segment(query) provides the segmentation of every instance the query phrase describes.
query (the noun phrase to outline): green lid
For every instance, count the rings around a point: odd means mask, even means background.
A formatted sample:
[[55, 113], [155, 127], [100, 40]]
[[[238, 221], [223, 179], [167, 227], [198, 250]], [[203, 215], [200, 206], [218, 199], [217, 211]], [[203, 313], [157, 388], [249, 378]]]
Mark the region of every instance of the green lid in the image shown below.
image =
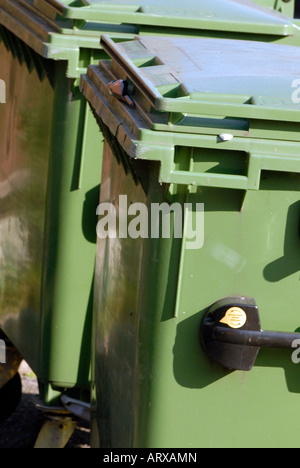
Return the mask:
[[294, 27], [292, 21], [279, 13], [265, 8], [246, 0], [199, 0], [187, 0], [183, 2], [179, 0], [142, 0], [138, 2], [134, 0], [105, 0], [77, 0], [73, 1], [47, 0], [33, 0], [34, 6], [50, 18], [55, 19], [60, 17], [95, 22], [112, 22], [118, 24], [122, 23], [153, 26], [224, 31], [284, 36], [293, 34]]
[[138, 5], [132, 0], [125, 2], [114, 0], [107, 2], [97, 0], [69, 0], [64, 2], [59, 0], [0, 0], [0, 24], [45, 58], [68, 61], [68, 77], [78, 77], [84, 72], [89, 63], [97, 63], [100, 57], [95, 51], [101, 50], [99, 42], [100, 34], [107, 34], [119, 40], [127, 40], [133, 38], [138, 34], [192, 36], [210, 35], [215, 36], [238, 37], [268, 41], [273, 40], [291, 43], [299, 43], [300, 28], [289, 19], [279, 13], [259, 6], [247, 0], [210, 0], [209, 4], [206, 0], [186, 0], [183, 8], [179, 0], [166, 1], [156, 0], [143, 1]]

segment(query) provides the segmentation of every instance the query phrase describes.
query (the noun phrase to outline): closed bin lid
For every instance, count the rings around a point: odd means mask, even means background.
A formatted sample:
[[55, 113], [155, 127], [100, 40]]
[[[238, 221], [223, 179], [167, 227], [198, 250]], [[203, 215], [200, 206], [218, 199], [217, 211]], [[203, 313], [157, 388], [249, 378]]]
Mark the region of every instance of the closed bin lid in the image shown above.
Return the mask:
[[[201, 133], [205, 132], [216, 133], [215, 127], [225, 130], [230, 129], [248, 137], [280, 138], [300, 141], [300, 70], [298, 64], [300, 60], [300, 49], [296, 47], [256, 42], [197, 38], [193, 39], [183, 38], [139, 37], [132, 41], [120, 43], [116, 43], [107, 36], [102, 36], [101, 44], [104, 49], [113, 59], [111, 72], [115, 73], [115, 63], [124, 72], [120, 74], [133, 85], [133, 97], [146, 115], [152, 129], [165, 131]], [[89, 76], [95, 76], [100, 70], [96, 67], [89, 70]], [[115, 78], [120, 78], [117, 71]]]
[[[261, 169], [300, 172], [300, 82], [299, 71], [300, 49], [296, 47], [254, 42], [196, 38], [189, 39], [185, 38], [138, 37], [132, 41], [116, 44], [108, 36], [102, 36], [101, 44], [112, 60], [102, 60], [99, 66], [89, 66], [87, 74], [81, 78], [81, 90], [99, 118], [100, 126], [109, 128], [111, 134], [117, 139], [128, 155], [134, 158], [160, 160], [165, 174], [160, 180], [166, 182], [204, 184], [238, 188], [258, 188]], [[193, 146], [250, 153], [254, 162], [249, 165], [251, 177], [233, 177], [199, 174], [177, 170], [173, 152], [177, 146], [189, 148]], [[167, 147], [170, 153], [165, 155]]]
[[[57, 0], [33, 0], [34, 7], [41, 11], [46, 16], [54, 20], [64, 19], [80, 20], [94, 25], [87, 28], [92, 31], [96, 23], [107, 23], [135, 25], [160, 26], [166, 28], [172, 28], [236, 32], [251, 34], [286, 36], [294, 34], [295, 30], [292, 20], [275, 11], [260, 6], [248, 0], [200, 0], [185, 0], [184, 4], [179, 0], [142, 0], [138, 2], [134, 0], [76, 0], [72, 2]], [[78, 23], [76, 28], [80, 29], [80, 25]], [[85, 23], [81, 27], [87, 27]]]
[[88, 63], [97, 63], [102, 55], [101, 47], [99, 42], [100, 34], [105, 32], [121, 40], [133, 38], [137, 32], [136, 26], [126, 25], [90, 23], [65, 18], [60, 14], [62, 7], [56, 2], [41, 2], [34, 0], [0, 0], [0, 38], [13, 53], [18, 56], [22, 47], [15, 38], [20, 40], [31, 48], [25, 55], [31, 60], [31, 49], [41, 56], [47, 59], [60, 60], [66, 61], [68, 64], [66, 73], [69, 78], [79, 78], [81, 73], [85, 72]]

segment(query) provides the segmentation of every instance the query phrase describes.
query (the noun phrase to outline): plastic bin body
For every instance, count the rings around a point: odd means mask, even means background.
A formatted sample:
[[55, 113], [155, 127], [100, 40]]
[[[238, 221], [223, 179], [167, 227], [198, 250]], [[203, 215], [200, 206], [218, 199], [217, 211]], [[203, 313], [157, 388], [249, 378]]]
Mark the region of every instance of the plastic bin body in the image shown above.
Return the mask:
[[[184, 448], [213, 447], [298, 447], [298, 425], [295, 413], [299, 391], [298, 366], [292, 362], [292, 350], [261, 349], [252, 372], [231, 371], [210, 360], [200, 344], [200, 327], [204, 314], [215, 301], [228, 296], [253, 296], [259, 305], [262, 327], [267, 330], [294, 331], [299, 327], [299, 192], [300, 172], [299, 149], [299, 105], [293, 105], [290, 94], [290, 81], [295, 69], [293, 64], [297, 49], [258, 44], [236, 43], [229, 49], [227, 41], [141, 38], [132, 43], [114, 44], [106, 37], [101, 43], [114, 60], [102, 62], [99, 67], [90, 67], [80, 83], [83, 93], [92, 105], [106, 137], [100, 202], [115, 205], [118, 223], [105, 224], [111, 235], [98, 238], [95, 283], [96, 392], [94, 424], [94, 441], [104, 447]], [[154, 203], [191, 204], [184, 213], [184, 232], [181, 238], [174, 235], [175, 214], [171, 211], [170, 236], [156, 238], [150, 234], [155, 222], [150, 215]], [[132, 109], [109, 94], [107, 86], [110, 77], [129, 81], [135, 87], [131, 97], [136, 103], [136, 110]], [[192, 248], [187, 229], [191, 221], [199, 230], [198, 244]], [[204, 204], [204, 225], [197, 223], [196, 203]], [[216, 51], [228, 50], [221, 65], [214, 60]], [[131, 225], [144, 234], [135, 238], [129, 234]], [[272, 73], [272, 62], [275, 67], [282, 62], [280, 77]], [[109, 223], [106, 212], [102, 212], [99, 221]], [[242, 86], [236, 90], [235, 73]], [[144, 218], [139, 215], [145, 208], [149, 216]], [[208, 76], [212, 89], [207, 93]], [[200, 235], [204, 226], [204, 243]], [[251, 91], [252, 101], [245, 98]], [[225, 133], [233, 138], [223, 139]], [[144, 66], [140, 57], [144, 52]]]

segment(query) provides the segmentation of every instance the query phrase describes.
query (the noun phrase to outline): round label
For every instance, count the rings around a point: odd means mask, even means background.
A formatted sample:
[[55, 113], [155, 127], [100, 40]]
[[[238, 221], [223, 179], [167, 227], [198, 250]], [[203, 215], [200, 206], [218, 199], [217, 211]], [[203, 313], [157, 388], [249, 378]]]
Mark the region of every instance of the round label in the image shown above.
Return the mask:
[[243, 327], [245, 324], [247, 320], [247, 316], [245, 312], [245, 311], [240, 308], [236, 307], [231, 307], [226, 313], [222, 320], [220, 320], [220, 323], [223, 323], [234, 329], [238, 329]]

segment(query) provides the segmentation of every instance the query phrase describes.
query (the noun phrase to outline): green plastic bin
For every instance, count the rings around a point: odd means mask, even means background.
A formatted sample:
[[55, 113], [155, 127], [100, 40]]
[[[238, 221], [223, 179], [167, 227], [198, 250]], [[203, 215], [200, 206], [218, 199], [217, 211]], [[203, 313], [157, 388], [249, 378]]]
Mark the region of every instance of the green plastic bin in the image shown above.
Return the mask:
[[96, 64], [106, 56], [99, 43], [100, 32], [108, 32], [118, 41], [128, 40], [139, 34], [218, 35], [232, 37], [258, 38], [265, 41], [296, 41], [298, 29], [287, 17], [263, 9], [252, 3], [214, 0], [208, 10], [204, 1], [199, 4], [189, 1], [183, 10], [178, 3], [162, 6], [155, 0], [138, 8], [130, 1], [126, 3], [46, 0], [0, 0], [0, 49], [1, 65], [0, 79], [6, 86], [6, 103], [0, 105], [0, 121], [2, 136], [0, 146], [0, 166], [2, 198], [0, 237], [1, 266], [0, 283], [0, 327], [28, 362], [38, 377], [43, 398], [48, 403], [55, 402], [61, 392], [67, 389], [73, 396], [81, 397], [81, 390], [90, 388], [90, 344], [93, 276], [95, 253], [95, 208], [97, 204], [101, 169], [102, 142], [91, 112], [78, 88], [80, 74], [91, 64]]
[[[92, 107], [105, 139], [98, 225], [94, 307], [95, 357], [95, 390], [93, 405], [93, 446], [105, 448], [180, 448], [293, 447], [299, 447], [297, 405], [300, 392], [299, 364], [300, 291], [299, 287], [300, 145], [300, 122], [299, 89], [293, 86], [297, 73], [298, 48], [271, 44], [213, 39], [144, 37], [118, 44], [105, 35], [101, 45], [112, 58], [90, 68], [81, 80], [81, 89]], [[110, 82], [128, 82], [128, 105]]]

